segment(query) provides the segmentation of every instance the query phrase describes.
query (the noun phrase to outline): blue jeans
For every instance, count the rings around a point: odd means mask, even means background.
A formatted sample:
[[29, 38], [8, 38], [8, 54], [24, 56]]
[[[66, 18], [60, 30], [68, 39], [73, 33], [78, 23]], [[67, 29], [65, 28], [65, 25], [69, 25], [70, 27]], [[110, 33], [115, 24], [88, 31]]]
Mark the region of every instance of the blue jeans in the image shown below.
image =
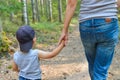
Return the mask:
[[19, 80], [42, 80], [40, 79], [28, 79], [21, 76], [19, 76]]
[[89, 70], [89, 75], [90, 73], [91, 80], [106, 80], [107, 76], [107, 72], [109, 68], [112, 61], [113, 56], [115, 47], [118, 42], [118, 31], [119, 33], [118, 24], [118, 20], [113, 18], [108, 20], [108, 22], [106, 19], [102, 18], [103, 19], [93, 19], [87, 20], [83, 22], [82, 21], [79, 25], [80, 34], [83, 45], [85, 50], [85, 54], [88, 62]]

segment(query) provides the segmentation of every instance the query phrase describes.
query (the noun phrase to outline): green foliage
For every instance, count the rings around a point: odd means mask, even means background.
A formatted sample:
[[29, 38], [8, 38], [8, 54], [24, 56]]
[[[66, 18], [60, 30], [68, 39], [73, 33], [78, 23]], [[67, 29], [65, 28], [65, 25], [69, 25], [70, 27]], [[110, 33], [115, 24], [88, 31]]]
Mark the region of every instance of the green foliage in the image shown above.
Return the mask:
[[21, 10], [22, 6], [21, 7], [21, 3], [16, 0], [0, 0], [0, 14], [6, 16], [4, 15], [9, 15], [10, 12], [19, 12], [17, 11]]
[[0, 35], [0, 53], [7, 52], [9, 51], [9, 47], [12, 43], [7, 37], [5, 32], [1, 32]]
[[46, 32], [57, 30], [55, 29], [59, 27], [56, 27], [61, 25], [61, 23], [57, 22], [52, 22], [54, 23], [48, 22], [43, 22], [39, 23], [31, 24], [31, 27], [32, 25], [34, 29], [35, 27], [35, 29], [40, 31], [41, 32], [45, 32], [48, 31]]
[[[22, 13], [23, 3], [22, 3], [17, 0], [0, 0], [0, 15], [2, 15], [1, 18], [3, 20], [8, 20], [6, 19], [10, 18], [10, 13], [14, 13], [14, 18], [17, 18], [13, 21], [21, 22], [22, 18], [21, 20], [22, 16]], [[47, 4], [45, 2], [48, 0], [44, 0], [44, 4], [43, 7], [45, 8], [41, 9], [41, 5], [39, 0], [37, 1], [39, 1], [38, 5], [39, 5], [38, 9], [39, 7], [39, 11], [41, 22], [48, 21], [48, 18], [49, 14], [48, 16], [49, 11], [48, 13], [49, 9], [47, 8], [49, 8]], [[58, 12], [58, 0], [52, 0], [52, 13], [53, 17], [52, 19], [53, 23], [54, 21], [58, 21], [59, 17]], [[30, 23], [32, 22], [32, 10], [31, 1], [28, 0], [27, 2], [27, 6], [28, 16]], [[62, 14], [64, 15], [65, 13], [66, 7], [66, 0], [62, 0]], [[75, 16], [78, 16], [79, 10], [79, 8], [80, 0], [78, 0], [78, 3], [77, 8], [75, 12]], [[41, 10], [43, 10], [43, 14], [42, 15]], [[63, 18], [64, 20], [64, 16], [63, 16]]]
[[9, 69], [12, 69], [12, 65], [10, 65], [6, 67]]
[[58, 38], [59, 38], [62, 27], [62, 24], [58, 22], [51, 23], [49, 22], [44, 22], [40, 23], [32, 24], [30, 25], [35, 29], [37, 38], [37, 42], [39, 43], [46, 44], [51, 44], [55, 42], [58, 42]]
[[0, 68], [2, 65], [3, 61], [0, 60]]
[[[16, 24], [7, 20], [5, 20], [2, 25], [4, 31], [8, 33], [11, 33], [15, 35], [15, 33], [19, 27], [20, 25], [21, 24]], [[19, 23], [20, 23], [20, 22], [19, 21]]]

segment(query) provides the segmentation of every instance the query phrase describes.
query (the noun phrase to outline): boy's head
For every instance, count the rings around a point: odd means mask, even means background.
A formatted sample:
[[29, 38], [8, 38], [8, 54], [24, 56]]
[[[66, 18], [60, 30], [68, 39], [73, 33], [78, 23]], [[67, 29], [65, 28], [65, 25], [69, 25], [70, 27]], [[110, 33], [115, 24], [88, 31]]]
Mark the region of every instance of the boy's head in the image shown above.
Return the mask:
[[16, 35], [16, 37], [18, 41], [20, 46], [20, 50], [24, 52], [30, 52], [28, 51], [32, 48], [33, 44], [33, 40], [35, 36], [35, 32], [30, 26], [26, 25], [21, 27], [17, 30]]

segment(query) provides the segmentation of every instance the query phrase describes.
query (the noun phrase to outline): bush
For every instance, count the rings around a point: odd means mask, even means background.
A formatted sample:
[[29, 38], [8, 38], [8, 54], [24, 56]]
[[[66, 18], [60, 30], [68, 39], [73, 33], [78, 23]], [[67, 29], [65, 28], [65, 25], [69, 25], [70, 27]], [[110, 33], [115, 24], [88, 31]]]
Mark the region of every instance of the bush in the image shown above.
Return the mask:
[[2, 31], [0, 34], [0, 53], [8, 52], [9, 51], [9, 47], [12, 43], [12, 41], [11, 41], [7, 38], [6, 33]]

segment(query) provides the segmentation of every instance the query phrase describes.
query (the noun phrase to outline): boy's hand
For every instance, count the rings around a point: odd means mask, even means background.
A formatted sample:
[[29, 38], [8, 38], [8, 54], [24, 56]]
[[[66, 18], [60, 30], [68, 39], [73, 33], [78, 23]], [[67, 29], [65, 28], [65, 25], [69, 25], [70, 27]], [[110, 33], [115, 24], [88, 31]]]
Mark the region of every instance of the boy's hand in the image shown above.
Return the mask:
[[62, 44], [64, 48], [65, 46], [65, 40], [61, 40], [63, 41], [59, 44]]

